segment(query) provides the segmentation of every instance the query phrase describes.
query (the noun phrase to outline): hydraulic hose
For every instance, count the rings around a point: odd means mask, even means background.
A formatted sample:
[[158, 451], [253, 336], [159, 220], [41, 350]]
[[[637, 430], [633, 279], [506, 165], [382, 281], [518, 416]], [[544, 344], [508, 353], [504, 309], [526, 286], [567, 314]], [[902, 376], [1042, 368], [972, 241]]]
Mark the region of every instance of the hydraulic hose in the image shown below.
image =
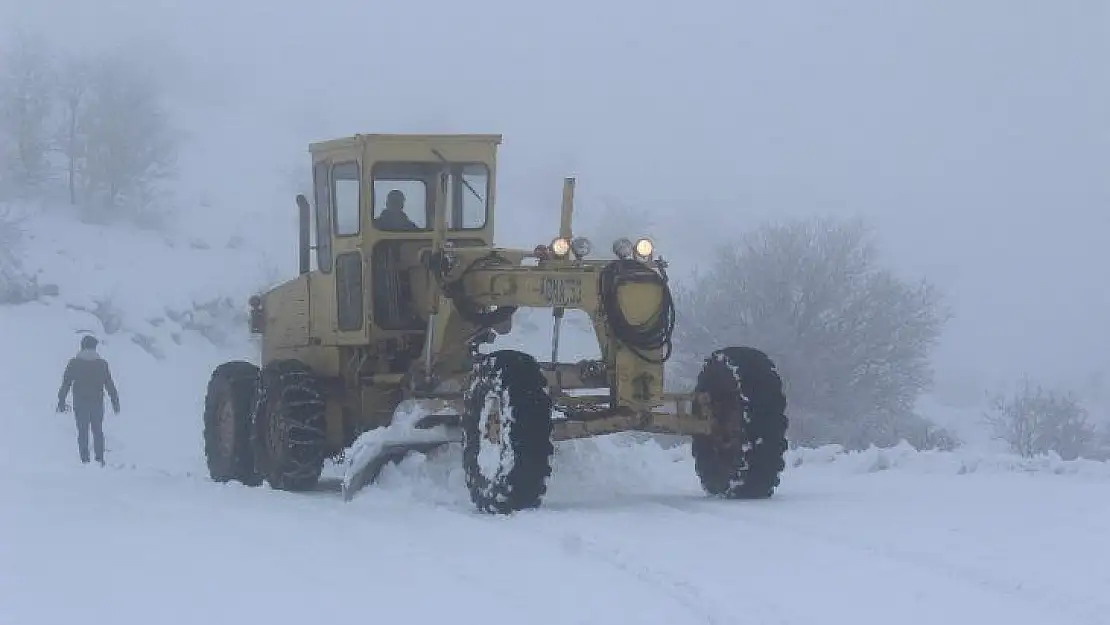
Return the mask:
[[[672, 351], [672, 340], [676, 318], [675, 308], [671, 291], [665, 279], [657, 273], [636, 260], [623, 259], [614, 261], [601, 270], [600, 290], [601, 306], [615, 337], [641, 359], [654, 364], [664, 363], [670, 358]], [[621, 309], [617, 296], [618, 289], [623, 283], [646, 282], [659, 284], [663, 290], [660, 310], [646, 324], [638, 325], [630, 323]], [[653, 358], [646, 353], [661, 350], [665, 353], [660, 358]]]

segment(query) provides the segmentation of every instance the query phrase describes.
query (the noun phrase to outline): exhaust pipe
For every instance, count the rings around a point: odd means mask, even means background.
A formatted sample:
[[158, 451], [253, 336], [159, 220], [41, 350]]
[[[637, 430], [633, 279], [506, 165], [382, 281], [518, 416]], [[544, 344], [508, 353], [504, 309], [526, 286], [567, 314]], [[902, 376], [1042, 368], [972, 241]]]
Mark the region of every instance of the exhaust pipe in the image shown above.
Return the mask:
[[311, 242], [310, 238], [311, 224], [311, 208], [306, 197], [302, 194], [296, 195], [296, 201], [299, 211], [299, 270], [302, 275], [310, 272], [311, 262]]

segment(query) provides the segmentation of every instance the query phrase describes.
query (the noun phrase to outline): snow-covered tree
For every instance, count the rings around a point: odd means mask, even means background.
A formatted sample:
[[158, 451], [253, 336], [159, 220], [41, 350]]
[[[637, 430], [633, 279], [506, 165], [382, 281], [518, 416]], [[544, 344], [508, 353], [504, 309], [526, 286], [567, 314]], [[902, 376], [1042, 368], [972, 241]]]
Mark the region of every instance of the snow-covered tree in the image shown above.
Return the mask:
[[983, 417], [992, 429], [995, 437], [1007, 443], [1014, 452], [1026, 457], [1035, 456], [1052, 451], [1069, 460], [1088, 455], [1099, 447], [1099, 433], [1096, 424], [1090, 420], [1088, 413], [1074, 394], [1048, 389], [1023, 377], [1017, 390], [1008, 397], [1001, 395], [995, 396], [990, 411]]
[[6, 47], [0, 50], [0, 178], [8, 183], [2, 191], [18, 193], [40, 190], [50, 177], [50, 127], [52, 112], [52, 64], [47, 48], [40, 40], [17, 33]]
[[22, 225], [16, 215], [7, 207], [0, 205], [0, 304], [16, 303], [25, 300], [24, 293], [27, 287], [27, 280], [23, 270], [19, 254], [23, 236]]
[[916, 445], [953, 444], [947, 435], [913, 413], [916, 400], [933, 382], [928, 353], [938, 340], [947, 317], [936, 288], [927, 282], [907, 283], [879, 265], [870, 229], [860, 220], [814, 219], [768, 224], [748, 232], [718, 250], [711, 265], [674, 290], [678, 311], [674, 373], [680, 379], [691, 379], [706, 354], [725, 345], [750, 345], [765, 351], [776, 361], [787, 388], [794, 441], [803, 444], [841, 443], [851, 448], [895, 443], [904, 438]]

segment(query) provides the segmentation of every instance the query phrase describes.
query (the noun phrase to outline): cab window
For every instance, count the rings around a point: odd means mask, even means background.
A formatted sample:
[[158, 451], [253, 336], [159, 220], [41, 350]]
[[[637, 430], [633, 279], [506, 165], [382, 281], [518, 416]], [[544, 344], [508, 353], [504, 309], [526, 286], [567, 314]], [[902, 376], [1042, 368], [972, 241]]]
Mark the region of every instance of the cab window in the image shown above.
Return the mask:
[[488, 167], [483, 164], [466, 164], [453, 171], [450, 178], [450, 187], [456, 200], [454, 204], [456, 208], [448, 217], [448, 229], [455, 230], [480, 229], [485, 227], [490, 186]]
[[357, 162], [342, 162], [334, 165], [332, 171], [332, 196], [333, 200], [335, 233], [338, 236], [350, 236], [360, 234], [360, 184], [359, 167]]
[[331, 202], [330, 198], [329, 169], [328, 162], [319, 162], [314, 167], [314, 183], [316, 222], [315, 228], [317, 267], [322, 273], [330, 273], [332, 269], [331, 230]]
[[427, 181], [420, 179], [388, 178], [375, 178], [373, 186], [373, 195], [374, 201], [373, 214], [376, 226], [380, 229], [394, 231], [408, 229], [425, 230], [430, 229], [428, 219], [431, 209]]
[[[373, 169], [371, 187], [374, 225], [383, 231], [400, 231], [405, 230], [428, 231], [434, 226], [434, 191], [442, 166], [435, 162], [390, 162], [376, 164]], [[489, 201], [490, 179], [488, 167], [480, 163], [460, 163], [451, 165], [447, 182], [452, 208], [446, 218], [448, 229], [452, 231], [481, 229], [486, 225]]]

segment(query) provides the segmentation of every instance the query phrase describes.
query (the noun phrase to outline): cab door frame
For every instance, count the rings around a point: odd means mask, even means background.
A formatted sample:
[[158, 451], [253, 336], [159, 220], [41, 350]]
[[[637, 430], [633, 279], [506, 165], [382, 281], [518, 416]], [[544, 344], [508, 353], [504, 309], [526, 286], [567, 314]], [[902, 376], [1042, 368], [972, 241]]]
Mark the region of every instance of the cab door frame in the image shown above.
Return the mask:
[[316, 198], [317, 256], [321, 277], [310, 286], [313, 309], [313, 335], [320, 338], [322, 343], [334, 345], [358, 345], [367, 343], [369, 328], [365, 284], [366, 264], [363, 251], [363, 240], [366, 235], [365, 205], [366, 195], [362, 173], [362, 154], [353, 147], [345, 149], [331, 150], [314, 161], [314, 179]]

